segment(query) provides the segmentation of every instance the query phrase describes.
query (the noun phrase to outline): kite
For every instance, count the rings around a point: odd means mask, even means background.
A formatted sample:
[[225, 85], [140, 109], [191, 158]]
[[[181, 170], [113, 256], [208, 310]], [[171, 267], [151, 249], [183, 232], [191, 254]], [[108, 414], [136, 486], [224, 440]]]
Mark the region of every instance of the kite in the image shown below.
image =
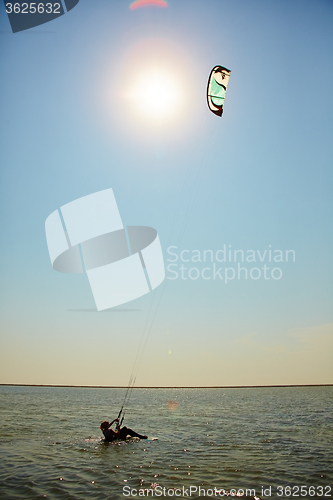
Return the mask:
[[211, 111], [218, 116], [222, 116], [225, 97], [226, 92], [231, 72], [231, 71], [224, 67], [220, 66], [215, 66], [212, 70], [209, 77], [207, 88], [207, 100], [208, 106]]

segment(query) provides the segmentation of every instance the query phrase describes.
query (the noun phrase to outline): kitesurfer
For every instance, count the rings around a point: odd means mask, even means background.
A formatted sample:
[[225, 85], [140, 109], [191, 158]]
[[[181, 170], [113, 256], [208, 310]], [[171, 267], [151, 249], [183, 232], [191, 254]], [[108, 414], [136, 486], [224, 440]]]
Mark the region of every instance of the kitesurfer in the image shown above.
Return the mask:
[[[137, 437], [141, 439], [147, 439], [147, 436], [139, 434], [125, 426], [121, 428], [119, 422], [119, 418], [115, 418], [110, 424], [108, 421], [103, 421], [100, 426], [100, 428], [104, 434], [105, 440], [109, 442], [117, 440], [125, 440], [128, 435], [132, 437]], [[111, 427], [114, 422], [118, 422], [117, 423], [115, 432]]]

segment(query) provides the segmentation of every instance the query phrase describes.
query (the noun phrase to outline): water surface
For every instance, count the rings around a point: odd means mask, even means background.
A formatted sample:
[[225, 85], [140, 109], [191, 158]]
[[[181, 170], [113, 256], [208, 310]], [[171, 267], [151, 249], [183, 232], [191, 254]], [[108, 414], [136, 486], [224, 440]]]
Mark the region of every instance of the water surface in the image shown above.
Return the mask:
[[[115, 419], [123, 401], [125, 389], [34, 387], [15, 387], [1, 386], [0, 391], [1, 440], [0, 499], [125, 499], [126, 486], [136, 491], [147, 488], [165, 487], [167, 496], [180, 488], [200, 487], [205, 490], [255, 489], [258, 498], [269, 498], [262, 494], [262, 488], [272, 487], [272, 498], [292, 498], [288, 495], [279, 496], [277, 486], [305, 486], [303, 498], [333, 498], [333, 491], [323, 490], [332, 496], [320, 495], [319, 486], [332, 485], [333, 413], [333, 387], [260, 388], [236, 389], [135, 389], [132, 393], [124, 424], [157, 440], [104, 443], [99, 426], [101, 421]], [[309, 493], [309, 486], [315, 486], [315, 496]], [[192, 498], [198, 497], [193, 488]]]

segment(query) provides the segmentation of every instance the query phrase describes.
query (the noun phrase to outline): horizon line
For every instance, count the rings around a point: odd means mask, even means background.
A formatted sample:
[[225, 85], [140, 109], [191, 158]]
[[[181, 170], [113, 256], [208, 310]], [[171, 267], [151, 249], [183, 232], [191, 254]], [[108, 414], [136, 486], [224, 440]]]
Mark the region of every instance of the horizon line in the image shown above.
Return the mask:
[[[223, 386], [137, 386], [131, 388], [133, 389], [225, 389], [248, 388], [277, 388], [300, 387], [322, 387], [333, 386], [333, 383], [329, 383], [327, 384], [287, 384], [265, 385], [239, 385], [231, 386], [233, 385]], [[76, 385], [54, 384], [27, 384], [5, 383], [0, 383], [0, 386], [17, 387], [43, 387], [66, 388], [85, 388], [114, 389], [127, 389], [129, 386], [114, 386], [92, 385]]]

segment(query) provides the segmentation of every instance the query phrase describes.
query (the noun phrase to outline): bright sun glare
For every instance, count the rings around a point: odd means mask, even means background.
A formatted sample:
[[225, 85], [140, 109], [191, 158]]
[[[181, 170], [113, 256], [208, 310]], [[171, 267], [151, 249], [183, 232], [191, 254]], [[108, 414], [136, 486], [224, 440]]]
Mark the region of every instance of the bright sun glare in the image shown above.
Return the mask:
[[131, 103], [137, 112], [143, 117], [152, 121], [157, 122], [164, 121], [176, 116], [181, 100], [180, 86], [172, 76], [167, 73], [159, 71], [151, 71], [133, 80], [130, 92], [130, 97]]

